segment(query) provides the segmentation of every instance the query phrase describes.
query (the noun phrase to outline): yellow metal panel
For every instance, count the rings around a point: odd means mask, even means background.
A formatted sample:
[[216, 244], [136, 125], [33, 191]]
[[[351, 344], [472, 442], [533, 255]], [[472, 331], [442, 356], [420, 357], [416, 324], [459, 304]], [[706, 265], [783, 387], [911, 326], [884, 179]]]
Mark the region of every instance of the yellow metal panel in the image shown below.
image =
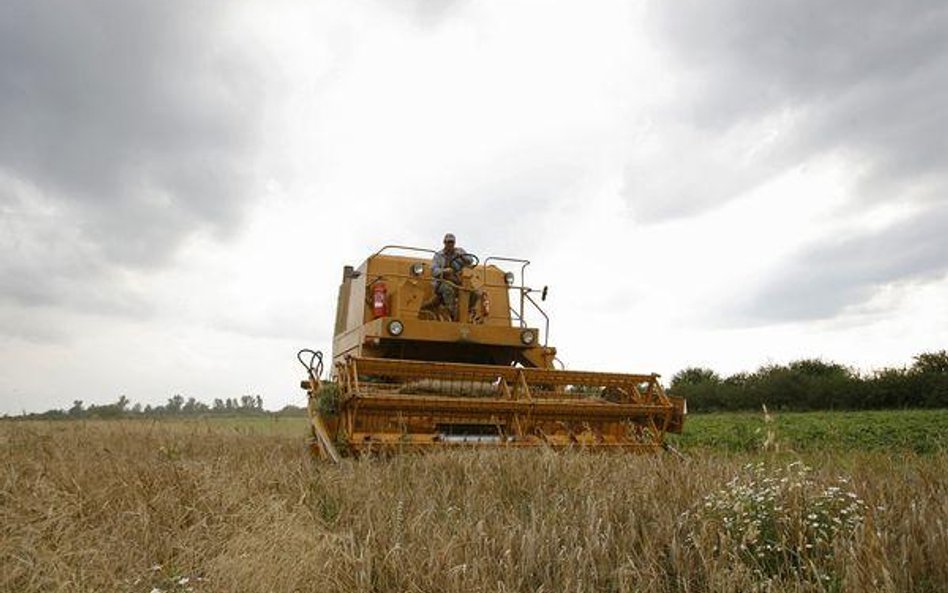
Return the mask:
[[[430, 259], [385, 254], [372, 256], [359, 268], [362, 281], [360, 285], [352, 284], [350, 299], [364, 301], [369, 295], [369, 287], [376, 279], [385, 282], [389, 297], [391, 315], [406, 318], [417, 318], [422, 304], [434, 295]], [[491, 303], [490, 312], [486, 321], [486, 325], [511, 326], [509, 290], [504, 280], [505, 271], [493, 265], [464, 270], [468, 289], [488, 292]], [[350, 308], [350, 319], [357, 315], [363, 324], [372, 319], [371, 308], [365, 307], [360, 311]], [[422, 276], [412, 276], [410, 267], [416, 263], [423, 264]]]
[[[423, 340], [449, 342], [464, 342], [488, 345], [500, 345], [523, 348], [527, 347], [521, 341], [522, 329], [511, 327], [500, 327], [453, 322], [432, 321], [406, 318], [399, 318], [405, 328], [400, 336], [392, 336], [387, 327], [394, 317], [385, 317], [372, 320], [365, 324], [365, 336], [399, 340]], [[537, 329], [531, 328], [536, 333]]]
[[348, 308], [347, 321], [345, 325], [347, 332], [361, 326], [364, 322], [368, 313], [368, 308], [366, 304], [366, 277], [365, 273], [366, 265], [364, 264], [357, 269], [357, 275], [353, 277], [349, 285], [350, 294], [348, 300]]

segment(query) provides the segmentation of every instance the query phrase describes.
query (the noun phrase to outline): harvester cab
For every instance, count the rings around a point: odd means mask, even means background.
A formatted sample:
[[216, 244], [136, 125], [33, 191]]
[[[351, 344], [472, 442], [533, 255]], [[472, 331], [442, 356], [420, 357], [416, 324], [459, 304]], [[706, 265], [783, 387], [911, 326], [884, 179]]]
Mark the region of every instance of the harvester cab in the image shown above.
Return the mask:
[[[523, 282], [529, 260], [469, 255], [455, 262], [454, 273], [432, 276], [433, 250], [388, 245], [366, 259], [358, 268], [345, 266], [338, 296], [330, 376], [322, 378], [322, 353], [302, 351], [299, 358], [309, 373], [302, 385], [308, 392], [314, 450], [321, 456], [337, 461], [341, 454], [426, 449], [449, 446], [546, 446], [651, 451], [663, 447], [665, 432], [681, 432], [686, 402], [666, 395], [657, 375], [555, 370], [556, 349], [548, 345], [549, 318], [540, 305], [547, 289], [532, 289]], [[439, 283], [447, 283], [456, 302], [446, 303]], [[529, 325], [528, 319], [542, 320], [542, 328]]]

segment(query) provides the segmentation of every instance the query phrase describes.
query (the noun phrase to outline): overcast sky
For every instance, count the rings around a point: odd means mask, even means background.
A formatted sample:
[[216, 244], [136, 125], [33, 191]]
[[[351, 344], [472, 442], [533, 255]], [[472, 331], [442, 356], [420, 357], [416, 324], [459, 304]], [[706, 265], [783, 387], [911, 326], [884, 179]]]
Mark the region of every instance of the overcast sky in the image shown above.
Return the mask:
[[0, 0], [0, 414], [114, 401], [121, 393], [138, 402], [159, 404], [175, 393], [204, 400], [260, 393], [269, 409], [303, 402], [295, 353], [301, 346], [329, 350], [340, 270], [388, 243], [437, 247], [444, 232], [453, 232], [469, 252], [530, 258], [529, 281], [550, 287], [551, 342], [569, 368], [664, 374], [699, 364], [726, 374], [806, 357], [823, 357], [865, 370], [910, 362], [914, 354], [948, 347], [948, 4], [934, 1], [523, 2], [409, 0], [206, 2]]

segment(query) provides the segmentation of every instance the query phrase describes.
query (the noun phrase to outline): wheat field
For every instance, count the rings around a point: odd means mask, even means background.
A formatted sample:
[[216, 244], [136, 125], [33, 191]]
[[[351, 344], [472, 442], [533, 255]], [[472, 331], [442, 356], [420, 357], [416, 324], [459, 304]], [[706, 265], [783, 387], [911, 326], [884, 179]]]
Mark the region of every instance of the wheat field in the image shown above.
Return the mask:
[[[578, 451], [451, 451], [419, 456], [356, 460], [333, 467], [310, 460], [298, 430], [255, 430], [227, 423], [124, 421], [0, 422], [0, 590], [12, 592], [265, 592], [678, 591], [948, 591], [948, 455], [880, 454], [755, 454], [695, 453], [688, 459], [591, 454]], [[785, 471], [808, 464], [805, 474]]]

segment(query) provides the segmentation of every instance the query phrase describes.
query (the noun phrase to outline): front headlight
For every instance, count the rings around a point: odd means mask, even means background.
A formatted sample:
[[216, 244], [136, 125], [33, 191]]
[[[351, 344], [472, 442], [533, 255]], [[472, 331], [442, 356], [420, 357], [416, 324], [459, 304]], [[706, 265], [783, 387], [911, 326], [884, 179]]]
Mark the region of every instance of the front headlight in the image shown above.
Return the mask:
[[535, 341], [536, 337], [533, 330], [524, 330], [521, 334], [521, 340], [524, 345], [532, 345]]
[[388, 331], [391, 335], [395, 336], [399, 336], [403, 333], [404, 327], [402, 322], [398, 320], [391, 320], [388, 325]]
[[410, 265], [410, 271], [413, 276], [421, 276], [424, 271], [424, 264], [420, 263], [421, 262], [417, 262]]
[[513, 285], [515, 281], [515, 274], [512, 272], [506, 272], [504, 276], [505, 283], [509, 286]]

